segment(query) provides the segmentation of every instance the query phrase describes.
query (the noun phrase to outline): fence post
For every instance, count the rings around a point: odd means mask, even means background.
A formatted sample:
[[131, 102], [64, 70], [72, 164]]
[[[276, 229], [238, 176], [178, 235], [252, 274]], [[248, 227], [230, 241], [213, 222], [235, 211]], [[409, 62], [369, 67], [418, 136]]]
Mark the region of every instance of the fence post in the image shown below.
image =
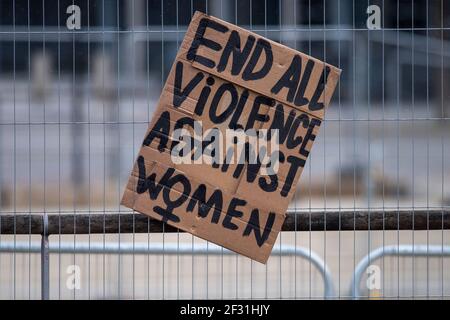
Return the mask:
[[41, 241], [41, 300], [49, 300], [49, 252], [48, 229], [48, 218], [47, 213], [44, 213], [43, 220], [43, 229]]

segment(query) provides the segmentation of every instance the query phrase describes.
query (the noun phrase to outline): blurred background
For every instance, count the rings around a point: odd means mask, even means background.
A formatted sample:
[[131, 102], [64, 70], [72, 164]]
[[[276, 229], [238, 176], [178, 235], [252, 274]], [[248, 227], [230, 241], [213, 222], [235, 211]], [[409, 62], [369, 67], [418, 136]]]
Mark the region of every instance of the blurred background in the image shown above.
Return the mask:
[[[199, 10], [231, 22], [339, 67], [344, 70], [290, 208], [302, 212], [341, 210], [447, 210], [450, 205], [450, 89], [450, 3], [444, 0], [238, 0], [132, 0], [0, 0], [0, 215], [119, 213], [132, 212], [119, 204], [128, 176], [164, 83], [193, 12]], [[123, 254], [50, 254], [50, 299], [70, 299], [149, 298], [163, 299], [186, 298], [319, 298], [324, 296], [323, 281], [310, 256], [315, 254], [331, 273], [335, 298], [351, 298], [350, 286], [358, 262], [374, 249], [394, 245], [440, 247], [443, 254], [431, 256], [384, 257], [372, 263], [380, 274], [381, 284], [375, 287], [366, 285], [369, 275], [364, 272], [360, 286], [362, 296], [373, 298], [448, 298], [450, 294], [449, 260], [443, 253], [450, 243], [448, 230], [397, 231], [281, 232], [275, 247], [303, 249], [310, 253], [306, 258], [284, 255], [271, 257], [265, 266], [238, 255], [224, 255], [215, 245], [183, 233], [140, 234], [52, 235], [50, 243], [130, 243], [148, 246], [152, 244], [198, 246], [204, 245], [223, 254], [196, 255], [127, 253]], [[6, 249], [21, 243], [39, 243], [40, 235], [0, 235], [0, 299], [40, 299], [40, 255], [33, 253], [10, 252]], [[80, 288], [67, 285], [71, 265], [80, 266]], [[376, 12], [379, 7], [379, 19], [371, 20]]]

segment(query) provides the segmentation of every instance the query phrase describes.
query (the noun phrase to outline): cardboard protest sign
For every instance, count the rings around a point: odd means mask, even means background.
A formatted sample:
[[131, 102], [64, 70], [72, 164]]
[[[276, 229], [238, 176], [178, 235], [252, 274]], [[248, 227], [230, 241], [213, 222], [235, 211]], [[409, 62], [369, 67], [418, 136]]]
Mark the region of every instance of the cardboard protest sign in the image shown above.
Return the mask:
[[123, 205], [263, 263], [267, 261], [285, 218], [285, 213], [322, 122], [326, 108], [336, 87], [340, 72], [338, 68], [211, 16], [195, 12], [165, 85], [122, 198]]

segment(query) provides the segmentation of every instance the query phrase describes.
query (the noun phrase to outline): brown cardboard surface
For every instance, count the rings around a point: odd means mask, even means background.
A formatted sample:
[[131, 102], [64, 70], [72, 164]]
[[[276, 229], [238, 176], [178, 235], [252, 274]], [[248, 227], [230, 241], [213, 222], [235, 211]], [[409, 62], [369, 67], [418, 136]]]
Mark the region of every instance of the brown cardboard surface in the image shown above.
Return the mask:
[[[163, 90], [156, 110], [150, 123], [122, 198], [123, 205], [244, 255], [262, 263], [266, 263], [285, 218], [286, 211], [316, 136], [339, 77], [340, 70], [330, 65], [219, 19], [196, 12], [189, 26]], [[173, 136], [175, 129], [183, 128], [194, 135], [194, 122], [202, 122], [201, 134], [216, 127], [224, 138], [232, 129], [279, 129], [281, 133], [279, 167], [277, 173], [272, 175], [262, 174], [261, 166], [253, 164], [214, 164], [199, 160], [192, 163], [175, 163], [170, 155], [178, 143]], [[246, 136], [251, 146], [256, 141]], [[225, 146], [221, 146], [222, 155], [226, 154]], [[232, 148], [236, 154], [238, 146]], [[203, 160], [212, 158], [204, 156]]]

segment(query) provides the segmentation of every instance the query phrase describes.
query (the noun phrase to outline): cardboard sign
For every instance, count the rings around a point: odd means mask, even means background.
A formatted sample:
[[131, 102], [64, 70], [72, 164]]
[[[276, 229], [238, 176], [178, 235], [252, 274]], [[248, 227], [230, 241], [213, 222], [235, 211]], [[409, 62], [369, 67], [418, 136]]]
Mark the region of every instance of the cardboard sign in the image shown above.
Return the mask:
[[[323, 119], [340, 74], [338, 68], [211, 16], [196, 11], [189, 26], [163, 90], [157, 109], [149, 126], [121, 202], [125, 206], [261, 262], [266, 263], [284, 221], [287, 208]], [[245, 152], [243, 158], [239, 158], [239, 139], [229, 132], [244, 132], [246, 139], [240, 150], [247, 151], [266, 142], [266, 146], [255, 151], [278, 156], [263, 164], [259, 161], [252, 162]], [[174, 156], [182, 144], [189, 151], [183, 162]], [[174, 133], [184, 130], [195, 138], [185, 141]], [[250, 133], [256, 131], [258, 139], [260, 132], [274, 132], [274, 136], [268, 133], [260, 140], [253, 140]], [[276, 171], [263, 172], [264, 168], [276, 164]], [[233, 147], [219, 141], [223, 136]], [[215, 152], [209, 152], [213, 143], [216, 147]], [[268, 149], [277, 151], [270, 154]], [[268, 144], [276, 140], [278, 144]], [[198, 133], [198, 122], [201, 126]]]

